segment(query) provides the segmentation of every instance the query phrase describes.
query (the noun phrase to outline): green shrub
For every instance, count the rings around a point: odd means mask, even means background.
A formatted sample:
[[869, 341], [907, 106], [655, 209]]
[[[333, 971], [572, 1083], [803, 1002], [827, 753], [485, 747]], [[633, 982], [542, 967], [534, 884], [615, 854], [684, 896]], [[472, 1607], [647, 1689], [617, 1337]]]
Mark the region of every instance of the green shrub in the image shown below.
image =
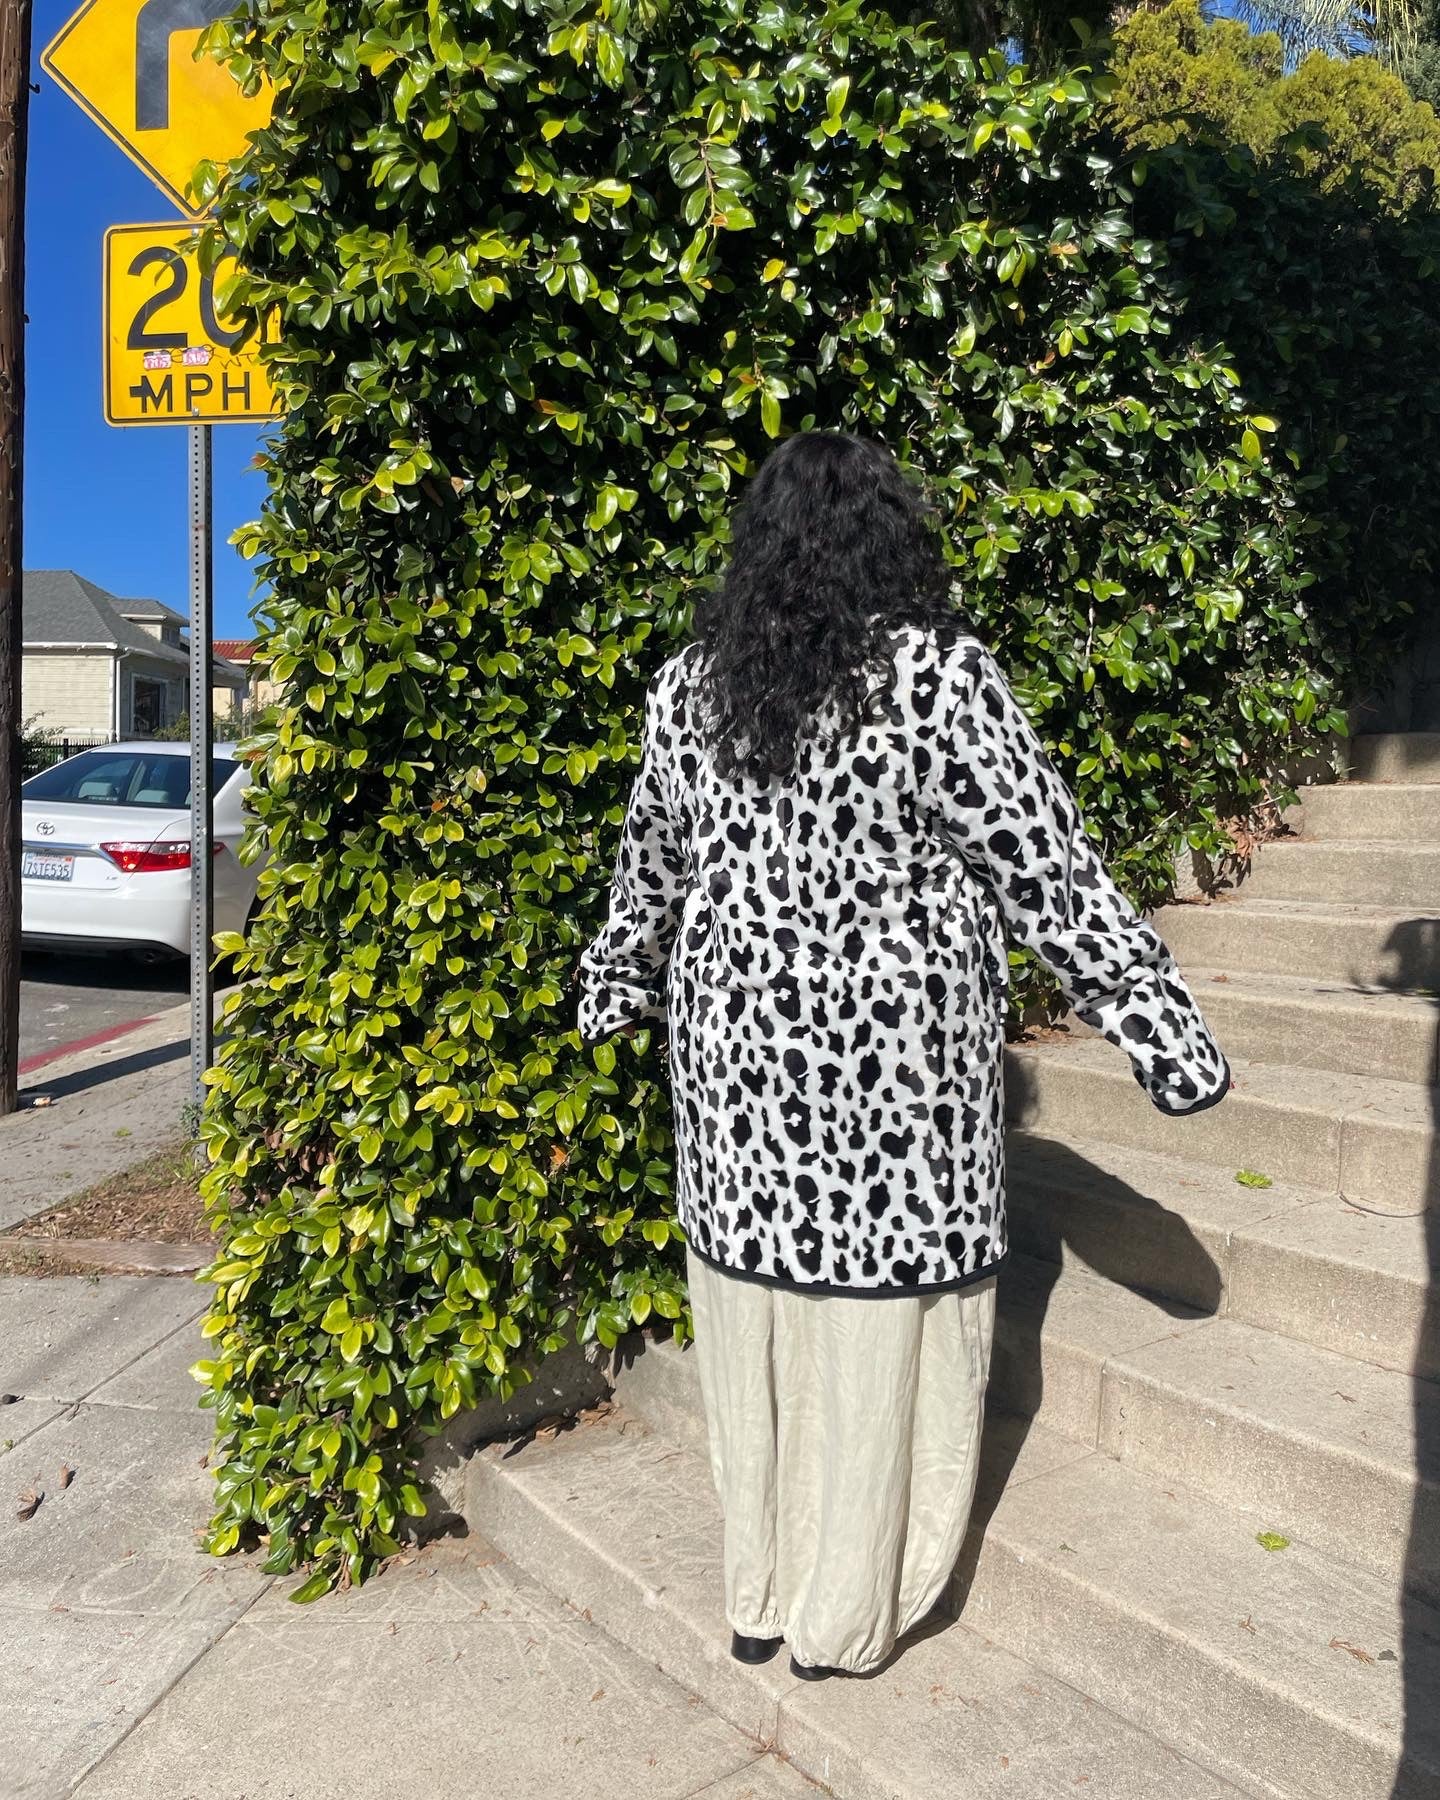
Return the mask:
[[[1440, 220], [1428, 206], [1394, 217], [1357, 170], [1344, 192], [1317, 192], [1315, 171], [1288, 155], [1259, 160], [1243, 147], [1202, 137], [1146, 155], [1147, 178], [1137, 194], [1136, 225], [1165, 239], [1172, 272], [1186, 295], [1185, 328], [1192, 336], [1229, 345], [1249, 405], [1281, 421], [1275, 448], [1295, 470], [1287, 531], [1302, 548], [1309, 633], [1304, 664], [1349, 700], [1402, 663], [1418, 622], [1432, 615], [1440, 597], [1440, 514], [1433, 501], [1440, 475]], [[1263, 740], [1249, 753], [1265, 756]]]
[[[1436, 174], [1440, 167], [1440, 123], [1431, 106], [1412, 98], [1401, 78], [1370, 55], [1343, 59], [1316, 50], [1287, 70], [1284, 43], [1276, 32], [1254, 33], [1236, 18], [1206, 18], [1199, 0], [1172, 0], [1167, 6], [1135, 10], [1115, 34], [1111, 71], [1115, 81], [1101, 116], [1132, 144], [1151, 148], [1196, 136], [1198, 121], [1208, 122], [1224, 140], [1249, 147], [1263, 161], [1279, 158], [1322, 193], [1356, 190], [1384, 210], [1398, 214], [1434, 207]], [[1309, 125], [1319, 131], [1293, 136]]]
[[684, 633], [691, 597], [722, 565], [732, 493], [779, 433], [810, 423], [882, 433], [929, 475], [950, 527], [960, 600], [1011, 669], [1122, 877], [1142, 903], [1167, 892], [1177, 843], [1223, 848], [1223, 818], [1262, 797], [1275, 750], [1338, 720], [1304, 606], [1293, 471], [1268, 452], [1275, 420], [1249, 411], [1224, 346], [1178, 332], [1183, 302], [1160, 244], [1134, 236], [1130, 184], [1088, 140], [1096, 98], [1081, 71], [1048, 80], [962, 55], [851, 0], [827, 10], [746, 0], [568, 6], [363, 0], [341, 13], [258, 0], [249, 19], [220, 28], [236, 73], [263, 66], [278, 85], [274, 122], [239, 166], [211, 177], [220, 225], [245, 260], [223, 303], [284, 324], [270, 370], [289, 409], [266, 457], [270, 499], [239, 540], [269, 584], [260, 655], [286, 696], [255, 744], [257, 832], [272, 852], [254, 927], [207, 1108], [208, 1196], [223, 1234], [202, 1375], [222, 1451], [212, 1550], [268, 1536], [272, 1569], [317, 1564], [301, 1594], [365, 1575], [415, 1513], [414, 1437], [491, 1389], [509, 1390], [569, 1334], [611, 1342], [634, 1321], [684, 1318], [661, 1049], [648, 1032], [585, 1051], [574, 1034], [574, 959], [600, 922], [649, 673]]
[[1103, 124], [1140, 150], [1135, 227], [1165, 243], [1171, 274], [1185, 298], [1182, 330], [1194, 339], [1228, 345], [1250, 405], [1282, 422], [1276, 445], [1295, 469], [1293, 529], [1303, 540], [1313, 667], [1327, 671], [1342, 694], [1383, 678], [1405, 652], [1413, 623], [1440, 602], [1440, 515], [1432, 502], [1440, 472], [1440, 318], [1435, 279], [1440, 260], [1435, 175], [1440, 163], [1440, 122], [1373, 58], [1334, 59], [1315, 52], [1287, 74], [1280, 39], [1224, 18], [1206, 22], [1194, 0], [1176, 0], [1159, 11], [1134, 13], [1116, 35], [1111, 89], [1098, 114]]

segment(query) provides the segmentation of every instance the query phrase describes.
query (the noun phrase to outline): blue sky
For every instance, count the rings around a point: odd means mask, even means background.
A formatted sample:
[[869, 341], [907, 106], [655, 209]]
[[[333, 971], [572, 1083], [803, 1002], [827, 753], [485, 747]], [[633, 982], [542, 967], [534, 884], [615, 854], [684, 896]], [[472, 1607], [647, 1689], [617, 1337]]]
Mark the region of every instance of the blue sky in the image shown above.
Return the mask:
[[[27, 429], [25, 459], [25, 562], [28, 567], [70, 567], [118, 595], [156, 597], [184, 612], [188, 607], [186, 432], [183, 427], [116, 428], [104, 422], [101, 407], [101, 245], [110, 224], [163, 222], [179, 218], [169, 201], [39, 68], [39, 54], [74, 10], [74, 0], [35, 0], [33, 74], [40, 91], [31, 95], [27, 214]], [[251, 571], [227, 541], [232, 529], [259, 514], [265, 492], [262, 476], [248, 467], [259, 446], [259, 428], [234, 423], [214, 428], [215, 500], [216, 636], [248, 636]]]

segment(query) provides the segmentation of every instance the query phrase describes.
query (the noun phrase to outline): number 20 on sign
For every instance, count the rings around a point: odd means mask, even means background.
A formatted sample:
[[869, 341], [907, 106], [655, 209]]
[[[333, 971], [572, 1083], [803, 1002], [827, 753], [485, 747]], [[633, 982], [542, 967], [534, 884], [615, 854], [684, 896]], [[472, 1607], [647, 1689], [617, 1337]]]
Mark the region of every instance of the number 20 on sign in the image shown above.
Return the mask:
[[215, 286], [232, 270], [233, 257], [223, 254], [212, 274], [201, 273], [194, 227], [178, 224], [112, 226], [104, 238], [104, 413], [111, 425], [222, 423], [265, 420], [279, 416], [274, 396], [258, 357], [258, 340], [216, 313]]

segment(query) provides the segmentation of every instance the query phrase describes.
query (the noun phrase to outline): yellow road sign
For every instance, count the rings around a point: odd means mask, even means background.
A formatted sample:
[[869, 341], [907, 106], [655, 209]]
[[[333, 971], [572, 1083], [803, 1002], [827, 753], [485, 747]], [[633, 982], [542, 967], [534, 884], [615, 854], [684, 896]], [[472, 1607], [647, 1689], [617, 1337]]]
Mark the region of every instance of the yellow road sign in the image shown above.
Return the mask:
[[263, 420], [278, 415], [273, 393], [257, 357], [257, 339], [241, 342], [241, 328], [216, 313], [214, 288], [230, 271], [229, 258], [222, 258], [212, 277], [201, 274], [193, 228], [176, 223], [111, 226], [104, 238], [104, 417], [113, 425], [218, 423]]
[[247, 133], [265, 126], [271, 116], [272, 94], [268, 87], [250, 99], [244, 96], [228, 71], [208, 56], [196, 61], [194, 54], [202, 29], [231, 9], [232, 0], [86, 0], [42, 54], [41, 66], [181, 209], [194, 218], [203, 212], [187, 189], [198, 161], [225, 160], [243, 151]]

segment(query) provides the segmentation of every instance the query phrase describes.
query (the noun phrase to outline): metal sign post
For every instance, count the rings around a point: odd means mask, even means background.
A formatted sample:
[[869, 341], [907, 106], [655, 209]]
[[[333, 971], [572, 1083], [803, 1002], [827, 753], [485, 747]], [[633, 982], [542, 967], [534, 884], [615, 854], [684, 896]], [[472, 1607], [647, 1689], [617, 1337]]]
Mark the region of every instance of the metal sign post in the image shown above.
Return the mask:
[[25, 387], [24, 238], [31, 18], [30, 0], [0, 0], [0, 1115], [16, 1107], [20, 1053], [21, 846], [20, 842], [22, 597], [23, 445]]
[[230, 161], [270, 119], [274, 93], [267, 84], [249, 96], [215, 60], [196, 56], [200, 32], [228, 11], [232, 0], [85, 0], [42, 53], [41, 66], [193, 223], [110, 228], [104, 252], [105, 336], [104, 414], [112, 425], [185, 424], [188, 432], [190, 537], [191, 941], [191, 1096], [198, 1107], [213, 1054], [213, 893], [212, 696], [213, 578], [211, 423], [276, 417], [273, 394], [245, 333], [216, 314], [214, 269], [201, 273], [193, 228], [207, 216], [191, 183], [199, 161]]
[[191, 1031], [191, 1101], [198, 1107], [204, 1100], [203, 1078], [213, 1059], [213, 807], [212, 778], [213, 694], [212, 688], [213, 582], [211, 425], [199, 424], [188, 427], [190, 542], [190, 676], [191, 936], [190, 959]]

